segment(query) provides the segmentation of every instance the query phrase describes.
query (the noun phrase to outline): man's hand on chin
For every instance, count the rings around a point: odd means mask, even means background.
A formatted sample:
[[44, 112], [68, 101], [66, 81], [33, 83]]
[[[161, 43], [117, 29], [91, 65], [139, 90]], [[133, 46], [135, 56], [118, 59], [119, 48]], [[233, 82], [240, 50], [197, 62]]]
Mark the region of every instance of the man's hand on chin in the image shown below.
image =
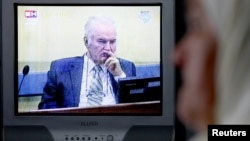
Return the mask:
[[104, 65], [113, 76], [119, 76], [123, 74], [124, 73], [122, 69], [121, 68], [120, 62], [119, 61], [113, 52], [110, 51], [106, 53], [110, 56], [110, 57], [106, 59], [105, 63], [104, 64]]

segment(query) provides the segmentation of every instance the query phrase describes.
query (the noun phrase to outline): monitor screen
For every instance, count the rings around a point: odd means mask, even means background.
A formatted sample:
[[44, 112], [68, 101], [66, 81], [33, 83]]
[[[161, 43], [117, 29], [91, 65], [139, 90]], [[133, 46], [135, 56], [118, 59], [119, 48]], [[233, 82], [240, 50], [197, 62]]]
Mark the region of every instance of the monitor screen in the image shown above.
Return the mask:
[[[147, 141], [156, 139], [171, 140], [174, 128], [174, 68], [169, 58], [174, 46], [174, 0], [50, 0], [2, 0], [2, 19], [1, 74], [4, 135], [5, 139], [17, 138], [21, 140], [32, 141], [39, 139], [43, 141], [51, 141], [46, 136], [52, 137], [54, 141], [79, 140], [101, 140], [118, 141], [136, 139], [141, 135], [141, 140]], [[93, 104], [103, 102], [99, 105], [91, 105], [87, 98], [92, 99]], [[94, 94], [98, 93], [104, 97], [100, 97]], [[105, 51], [100, 51], [100, 46]], [[131, 132], [132, 136], [126, 136]], [[96, 19], [101, 20], [96, 23]]]
[[125, 78], [119, 79], [118, 83], [119, 89], [118, 87], [119, 98], [119, 102], [122, 103], [138, 102], [149, 101], [160, 101], [162, 98], [162, 92], [161, 81], [161, 77], [146, 77], [140, 78], [135, 77], [131, 78]]
[[[158, 3], [152, 4], [114, 4], [110, 5], [104, 4], [86, 5], [62, 4], [23, 4], [17, 3], [14, 5], [16, 10], [15, 23], [15, 34], [16, 38], [15, 43], [16, 56], [14, 61], [16, 62], [16, 89], [15, 93], [17, 114], [28, 113], [34, 113], [38, 110], [54, 109], [53, 110], [64, 108], [64, 113], [68, 114], [66, 108], [87, 108], [107, 106], [118, 106], [123, 103], [121, 94], [119, 92], [120, 84], [118, 79], [133, 77], [137, 79], [152, 77], [157, 77], [161, 78], [161, 68], [162, 64], [161, 59], [162, 40], [161, 29], [161, 12], [162, 4]], [[98, 87], [96, 87], [91, 69], [92, 66], [97, 64], [101, 66], [103, 73], [100, 73], [102, 88], [101, 93], [96, 94]], [[151, 101], [157, 101], [161, 105], [161, 99], [158, 95], [163, 95], [162, 90], [150, 94], [152, 98]], [[122, 68], [120, 69], [126, 76], [115, 75], [110, 67]], [[149, 101], [150, 99], [140, 100], [137, 98], [130, 97], [130, 104]], [[104, 61], [100, 63], [95, 62], [100, 55]], [[111, 56], [104, 58], [103, 54], [111, 52]], [[112, 30], [113, 26], [115, 31], [114, 35], [109, 35]], [[95, 94], [94, 101], [89, 100], [91, 96]], [[161, 114], [161, 108], [154, 112]], [[114, 77], [119, 77], [114, 82], [112, 81]], [[95, 114], [106, 114], [108, 113], [97, 112]], [[117, 64], [114, 63], [113, 59], [117, 59]], [[145, 97], [143, 92], [139, 97]], [[96, 104], [99, 97], [101, 102]], [[112, 61], [110, 66], [105, 65]], [[82, 111], [82, 114], [89, 114]], [[122, 89], [126, 92], [126, 87]], [[90, 42], [86, 44], [87, 39]], [[112, 20], [110, 24], [108, 20]], [[86, 25], [90, 25], [88, 29]], [[115, 109], [112, 113], [116, 113]], [[105, 96], [101, 97], [102, 93]], [[53, 112], [48, 113], [53, 115]], [[147, 82], [145, 78], [143, 81]]]

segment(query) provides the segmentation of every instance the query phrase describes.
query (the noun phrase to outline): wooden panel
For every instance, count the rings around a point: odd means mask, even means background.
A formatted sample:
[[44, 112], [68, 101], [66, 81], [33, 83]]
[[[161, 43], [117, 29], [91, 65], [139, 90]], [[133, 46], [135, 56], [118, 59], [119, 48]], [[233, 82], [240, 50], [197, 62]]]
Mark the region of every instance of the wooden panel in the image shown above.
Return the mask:
[[21, 112], [21, 114], [65, 114], [83, 114], [81, 113], [88, 114], [106, 114], [104, 115], [111, 114], [125, 114], [142, 115], [146, 114], [160, 115], [161, 113], [161, 105], [160, 101], [152, 101], [148, 102], [142, 102], [130, 103], [118, 104], [110, 106], [104, 106], [94, 107], [84, 108], [78, 107], [70, 108], [50, 109], [39, 110], [35, 110], [27, 112]]

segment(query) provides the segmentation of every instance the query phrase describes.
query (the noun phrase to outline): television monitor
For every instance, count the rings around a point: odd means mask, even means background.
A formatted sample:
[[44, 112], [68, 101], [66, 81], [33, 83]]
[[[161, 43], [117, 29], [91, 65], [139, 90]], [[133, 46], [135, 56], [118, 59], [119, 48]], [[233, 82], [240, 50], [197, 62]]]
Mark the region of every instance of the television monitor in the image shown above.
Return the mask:
[[136, 77], [130, 77], [128, 78], [123, 78], [118, 80], [118, 85], [119, 101], [120, 99], [119, 103], [129, 103], [136, 102], [155, 101], [161, 101], [162, 99], [162, 92], [161, 77], [144, 77], [140, 78]]
[[[158, 136], [164, 139], [168, 134], [170, 139], [174, 129], [174, 69], [169, 59], [174, 45], [174, 0], [93, 0], [89, 1], [75, 0], [68, 1], [64, 0], [59, 1], [43, 0], [32, 1], [30, 0], [2, 0], [2, 58], [1, 62], [2, 66], [3, 118], [4, 134], [5, 140], [11, 140], [15, 138], [24, 139], [27, 141], [36, 139], [45, 140], [104, 140], [113, 141], [127, 140], [133, 138], [139, 138], [152, 139]], [[82, 56], [86, 49], [83, 42], [84, 30], [84, 25], [88, 17], [96, 14], [106, 14], [112, 17], [116, 21], [117, 29], [117, 56], [133, 61], [136, 67], [136, 72], [137, 78], [131, 78], [129, 82], [136, 80], [137, 84], [151, 80], [147, 78], [158, 78], [160, 85], [151, 87], [148, 92], [152, 93], [156, 87], [158, 97], [151, 97], [157, 99], [152, 99], [124, 102], [118, 104], [105, 106], [84, 108], [78, 107], [38, 110], [37, 107], [43, 93], [43, 89], [47, 79], [47, 74], [52, 60], [74, 56]], [[129, 81], [121, 80], [119, 86]], [[150, 134], [144, 133], [148, 131]]]

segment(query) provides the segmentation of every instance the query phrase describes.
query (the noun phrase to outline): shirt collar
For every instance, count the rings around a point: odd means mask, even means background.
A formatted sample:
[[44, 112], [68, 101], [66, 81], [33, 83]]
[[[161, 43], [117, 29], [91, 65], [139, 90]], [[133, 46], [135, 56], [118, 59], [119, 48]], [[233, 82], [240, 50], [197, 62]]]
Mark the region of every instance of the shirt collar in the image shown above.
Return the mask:
[[[94, 68], [96, 64], [87, 56], [87, 53], [85, 53], [84, 58], [84, 63], [87, 64], [88, 68], [87, 66], [88, 70], [89, 74], [93, 68]], [[108, 72], [107, 71], [106, 67], [102, 64], [103, 65], [100, 65], [104, 73]]]

